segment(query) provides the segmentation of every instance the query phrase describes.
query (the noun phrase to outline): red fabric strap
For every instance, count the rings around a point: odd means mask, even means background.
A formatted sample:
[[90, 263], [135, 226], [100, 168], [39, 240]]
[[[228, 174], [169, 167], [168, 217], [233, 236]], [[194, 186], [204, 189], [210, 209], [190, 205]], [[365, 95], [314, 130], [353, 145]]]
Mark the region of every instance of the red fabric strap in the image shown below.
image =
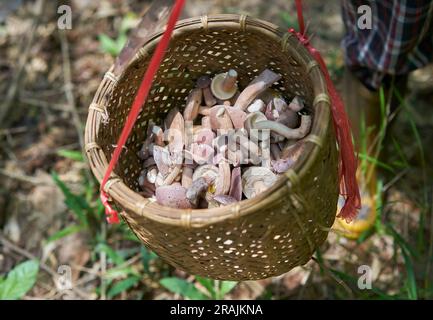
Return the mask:
[[184, 6], [186, 0], [177, 0], [173, 8], [164, 34], [153, 55], [148, 68], [144, 76], [126, 121], [107, 169], [101, 184], [100, 193], [101, 200], [104, 206], [107, 220], [109, 224], [119, 223], [118, 213], [112, 207], [109, 202], [109, 197], [105, 191], [104, 188], [119, 159], [122, 150], [131, 132], [133, 127], [152, 86], [153, 80], [160, 66], [170, 42], [171, 36]]
[[344, 219], [349, 222], [356, 218], [358, 211], [361, 207], [361, 200], [359, 188], [356, 178], [357, 164], [357, 160], [355, 156], [349, 121], [345, 109], [343, 102], [336, 89], [332, 81], [325, 63], [319, 52], [309, 43], [309, 39], [305, 35], [305, 31], [302, 4], [302, 0], [296, 0], [296, 3], [300, 32], [296, 32], [292, 27], [289, 31], [297, 37], [300, 42], [304, 45], [319, 64], [321, 70], [325, 77], [327, 87], [331, 100], [331, 110], [336, 137], [339, 148], [339, 165], [340, 193], [345, 199], [345, 203], [337, 217]]

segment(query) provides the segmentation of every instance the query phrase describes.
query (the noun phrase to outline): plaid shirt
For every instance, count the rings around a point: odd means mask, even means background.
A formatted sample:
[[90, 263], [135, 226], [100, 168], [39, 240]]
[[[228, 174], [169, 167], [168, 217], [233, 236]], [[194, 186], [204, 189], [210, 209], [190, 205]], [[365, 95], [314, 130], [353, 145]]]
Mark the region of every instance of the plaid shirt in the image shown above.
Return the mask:
[[[433, 0], [343, 0], [343, 17], [347, 32], [343, 42], [346, 63], [367, 87], [377, 90], [381, 85], [386, 75], [403, 75], [426, 65], [433, 60]], [[362, 5], [369, 5], [372, 13], [372, 28], [363, 30], [358, 27], [358, 20], [361, 16], [358, 12], [358, 8]]]

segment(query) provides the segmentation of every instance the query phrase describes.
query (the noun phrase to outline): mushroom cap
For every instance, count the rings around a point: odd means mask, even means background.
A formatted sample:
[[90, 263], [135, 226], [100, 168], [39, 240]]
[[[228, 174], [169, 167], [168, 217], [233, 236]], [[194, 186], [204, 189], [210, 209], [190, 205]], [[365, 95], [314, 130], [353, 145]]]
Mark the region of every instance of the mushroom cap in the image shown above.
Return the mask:
[[197, 88], [204, 89], [210, 87], [212, 80], [208, 75], [204, 75], [204, 76], [199, 77], [196, 83], [197, 84]]
[[215, 76], [212, 81], [211, 86], [211, 90], [213, 94], [217, 99], [222, 100], [228, 100], [232, 98], [236, 95], [238, 88], [236, 84], [231, 90], [227, 91], [226, 92], [223, 88], [223, 83], [226, 77], [227, 73], [223, 73]]
[[217, 178], [219, 174], [219, 168], [213, 165], [203, 165], [198, 167], [195, 171], [193, 175], [193, 181], [194, 181], [202, 177], [206, 179], [209, 183], [213, 183]]
[[263, 192], [270, 187], [277, 181], [277, 177], [270, 169], [262, 167], [251, 167], [243, 174], [242, 178], [243, 194], [249, 199], [254, 197]]
[[173, 184], [168, 186], [161, 186], [156, 189], [156, 195], [157, 203], [163, 206], [172, 208], [185, 209], [192, 209], [192, 204], [187, 200], [186, 195], [187, 190], [178, 183]]

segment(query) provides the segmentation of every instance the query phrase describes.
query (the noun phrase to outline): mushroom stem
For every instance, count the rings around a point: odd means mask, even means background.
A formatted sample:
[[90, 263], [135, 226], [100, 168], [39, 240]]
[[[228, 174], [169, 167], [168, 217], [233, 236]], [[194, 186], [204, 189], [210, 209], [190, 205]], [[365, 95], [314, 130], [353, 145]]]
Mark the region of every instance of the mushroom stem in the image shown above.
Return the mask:
[[255, 129], [263, 130], [268, 129], [288, 139], [301, 139], [305, 137], [308, 133], [311, 127], [311, 116], [307, 115], [303, 115], [301, 121], [301, 126], [296, 129], [292, 129], [280, 123], [273, 121], [269, 121], [269, 120], [257, 122], [255, 124]]
[[217, 100], [216, 99], [213, 95], [210, 89], [211, 88], [206, 88], [201, 90], [203, 90], [203, 95], [205, 103], [207, 107], [212, 107], [217, 104]]
[[177, 177], [181, 172], [181, 167], [182, 166], [178, 165], [173, 168], [173, 169], [167, 176], [164, 180], [163, 185], [170, 185], [174, 182]]
[[238, 76], [238, 73], [236, 72], [237, 71], [232, 69], [228, 71], [222, 83], [222, 89], [227, 92], [229, 92], [233, 91], [234, 88], [236, 88], [236, 84]]
[[229, 193], [230, 187], [231, 177], [230, 166], [227, 162], [223, 161], [219, 163], [219, 174], [216, 180], [216, 189], [215, 194], [218, 195], [225, 195]]
[[195, 89], [191, 91], [191, 92], [186, 103], [186, 106], [183, 114], [185, 122], [186, 121], [194, 121], [198, 115], [203, 95], [203, 93], [201, 89]]
[[194, 170], [191, 168], [187, 166], [185, 166], [183, 167], [182, 178], [181, 183], [184, 188], [188, 188], [191, 187], [192, 183], [192, 179]]
[[276, 144], [271, 144], [270, 149], [272, 155], [275, 161], [276, 160], [280, 160], [281, 157], [280, 156], [281, 151], [278, 145]]
[[234, 106], [243, 110], [246, 110], [249, 105], [262, 93], [267, 89], [274, 83], [280, 80], [281, 76], [268, 69], [266, 69], [249, 84], [247, 88], [243, 90], [243, 91], [238, 98]]
[[199, 114], [204, 116], [208, 116], [210, 115], [211, 107], [203, 106], [202, 105], [199, 109]]

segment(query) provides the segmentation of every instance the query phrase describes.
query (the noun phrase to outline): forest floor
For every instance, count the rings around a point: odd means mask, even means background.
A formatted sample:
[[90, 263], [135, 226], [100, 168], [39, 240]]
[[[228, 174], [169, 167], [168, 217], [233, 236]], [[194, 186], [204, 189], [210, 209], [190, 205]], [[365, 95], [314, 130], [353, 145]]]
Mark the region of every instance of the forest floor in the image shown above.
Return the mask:
[[[161, 279], [182, 279], [202, 292], [205, 281], [174, 269], [139, 244], [125, 225], [114, 228], [104, 225], [97, 193], [98, 187], [81, 155], [83, 128], [90, 103], [104, 74], [113, 63], [116, 48], [106, 46], [100, 35], [109, 36], [118, 47], [128, 27], [135, 24], [141, 12], [149, 5], [149, 1], [129, 0], [71, 0], [74, 27], [64, 33], [57, 28], [57, 1], [8, 1], [7, 5], [0, 4], [0, 275], [7, 273], [20, 262], [30, 259], [38, 259], [40, 268], [35, 286], [25, 295], [24, 299], [59, 299], [66, 296], [56, 282], [60, 265], [71, 266], [73, 288], [67, 296], [82, 299], [148, 299], [185, 298]], [[263, 299], [433, 298], [433, 153], [431, 149], [433, 142], [433, 73], [431, 67], [413, 73], [410, 80], [410, 92], [405, 100], [405, 105], [385, 139], [384, 152], [388, 158], [379, 163], [380, 171], [379, 183], [384, 200], [378, 209], [380, 214], [373, 229], [358, 241], [350, 241], [331, 232], [326, 243], [309, 263], [277, 278], [239, 283], [231, 290], [221, 291], [227, 299]], [[338, 1], [306, 1], [305, 14], [313, 45], [323, 54], [337, 86], [341, 83], [344, 66], [343, 55], [340, 43], [344, 32]], [[272, 22], [282, 27], [296, 26], [296, 15], [290, 1], [276, 0], [270, 1], [190, 0], [184, 13], [185, 17], [214, 13], [243, 13]], [[373, 290], [360, 290], [357, 285], [360, 265], [371, 266]], [[38, 12], [37, 6], [44, 3], [43, 9]]]

